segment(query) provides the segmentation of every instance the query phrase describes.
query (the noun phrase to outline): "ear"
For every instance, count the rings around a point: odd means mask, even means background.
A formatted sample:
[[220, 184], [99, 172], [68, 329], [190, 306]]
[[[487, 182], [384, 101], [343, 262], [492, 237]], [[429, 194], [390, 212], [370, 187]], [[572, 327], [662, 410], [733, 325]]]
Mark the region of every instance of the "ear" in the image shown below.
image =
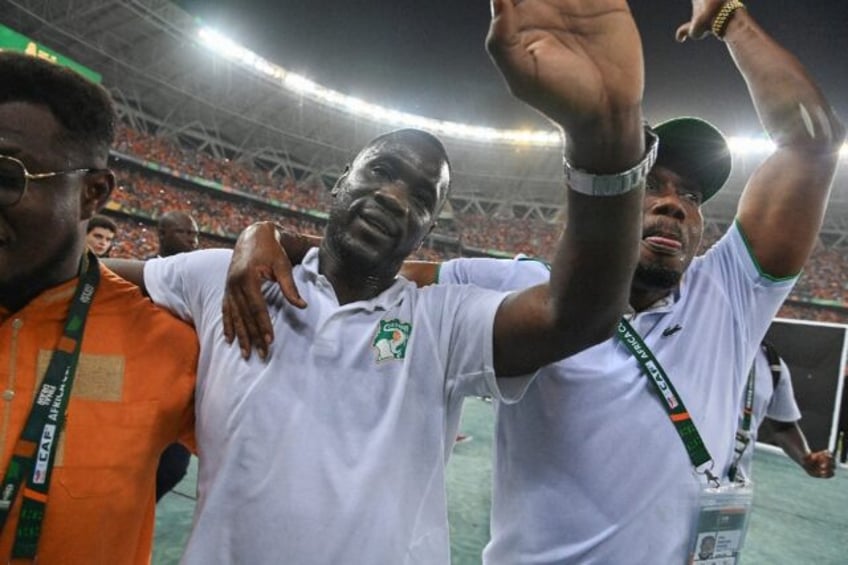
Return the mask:
[[427, 232], [426, 236], [425, 234], [425, 240], [426, 238], [426, 237], [433, 233], [433, 232], [437, 226], [438, 222], [436, 221], [434, 221], [431, 225]]
[[436, 228], [437, 222], [433, 222], [425, 235], [422, 237], [415, 249], [415, 251], [419, 250], [423, 245], [426, 240], [426, 239], [433, 231]]
[[351, 164], [347, 164], [341, 176], [337, 180], [333, 186], [330, 192], [333, 197], [337, 195], [341, 189], [342, 184], [349, 174], [351, 168]]
[[81, 210], [82, 220], [88, 220], [100, 210], [104, 207], [115, 185], [115, 178], [112, 170], [99, 170], [99, 171], [88, 173], [85, 178], [85, 184], [81, 195], [82, 203]]

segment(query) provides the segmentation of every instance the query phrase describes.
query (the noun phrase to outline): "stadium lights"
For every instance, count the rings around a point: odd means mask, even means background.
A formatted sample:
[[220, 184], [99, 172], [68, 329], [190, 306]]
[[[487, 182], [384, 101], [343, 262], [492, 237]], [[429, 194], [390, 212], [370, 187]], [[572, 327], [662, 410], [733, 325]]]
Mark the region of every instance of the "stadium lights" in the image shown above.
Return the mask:
[[[775, 143], [766, 137], [748, 137], [732, 136], [727, 138], [730, 149], [733, 154], [741, 156], [755, 154], [768, 154], [774, 151], [777, 147]], [[840, 149], [839, 154], [841, 159], [848, 158], [848, 143], [844, 143]]]
[[759, 138], [735, 136], [731, 136], [727, 138], [728, 144], [732, 153], [738, 155], [759, 154], [772, 153], [776, 148], [776, 146], [770, 139], [761, 137]]
[[524, 145], [557, 146], [561, 143], [560, 133], [556, 131], [534, 130], [503, 130], [455, 122], [439, 120], [386, 108], [339, 92], [322, 86], [307, 78], [287, 70], [268, 61], [213, 29], [202, 27], [198, 33], [200, 43], [222, 57], [241, 64], [250, 69], [277, 82], [283, 87], [296, 94], [309, 97], [319, 102], [351, 114], [382, 122], [387, 122], [399, 126], [419, 128], [452, 137], [487, 142], [501, 142]]
[[[263, 58], [211, 28], [201, 27], [198, 32], [200, 43], [220, 56], [241, 64], [264, 76], [276, 81], [284, 88], [296, 94], [310, 97], [318, 102], [354, 115], [398, 126], [418, 128], [451, 137], [482, 142], [497, 142], [520, 145], [545, 146], [559, 146], [562, 140], [560, 132], [552, 130], [506, 130], [429, 118], [380, 106], [322, 86], [303, 76], [289, 71]], [[734, 136], [727, 139], [731, 150], [736, 155], [766, 154], [775, 150], [775, 144], [767, 138]], [[848, 158], [848, 144], [844, 144], [840, 151], [841, 158]]]

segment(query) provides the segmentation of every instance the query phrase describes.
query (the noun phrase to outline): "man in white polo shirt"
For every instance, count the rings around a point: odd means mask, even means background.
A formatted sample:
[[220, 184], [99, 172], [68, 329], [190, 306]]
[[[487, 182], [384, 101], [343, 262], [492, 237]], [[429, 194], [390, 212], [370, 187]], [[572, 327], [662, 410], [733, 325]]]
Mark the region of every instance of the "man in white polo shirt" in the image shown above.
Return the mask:
[[[680, 33], [695, 37], [708, 32], [723, 8], [726, 20], [718, 30], [746, 81], [767, 132], [779, 146], [748, 179], [733, 226], [705, 255], [693, 259], [704, 229], [700, 206], [724, 184], [730, 172], [730, 156], [720, 133], [705, 122], [689, 118], [673, 120], [654, 128], [660, 138], [659, 156], [646, 188], [640, 261], [632, 284], [628, 321], [665, 370], [702, 439], [711, 461], [696, 470], [663, 400], [622, 339], [614, 338], [540, 371], [518, 405], [498, 403], [491, 539], [483, 554], [486, 565], [603, 565], [629, 563], [674, 565], [686, 563], [694, 549], [699, 490], [707, 484], [706, 469], [725, 484], [733, 453], [740, 401], [750, 365], [772, 318], [790, 290], [816, 239], [845, 131], [799, 62], [767, 36], [747, 11], [721, 2], [704, 2]], [[548, 279], [546, 266], [535, 261], [459, 260], [444, 263], [437, 278], [441, 283], [467, 283], [500, 290], [522, 289]]]
[[[183, 563], [387, 564], [448, 565], [449, 551], [443, 470], [456, 434], [462, 398], [470, 394], [489, 394], [506, 403], [519, 398], [535, 369], [608, 338], [626, 305], [630, 275], [636, 263], [642, 186], [655, 157], [655, 137], [643, 129], [641, 112], [642, 64], [639, 37], [625, 0], [525, 2], [494, 2], [488, 48], [514, 92], [561, 126], [566, 138], [569, 214], [567, 233], [553, 266], [551, 283], [509, 295], [466, 286], [419, 288], [396, 276], [404, 260], [425, 238], [447, 197], [450, 170], [443, 145], [432, 134], [406, 129], [380, 136], [359, 153], [334, 187], [335, 199], [321, 248], [310, 252], [293, 274], [309, 306], [302, 310], [286, 304], [271, 315], [276, 342], [267, 363], [255, 357], [246, 360], [224, 342], [220, 308], [230, 253], [222, 250], [186, 254], [144, 263], [144, 281], [151, 298], [195, 324], [201, 344], [197, 393], [197, 437], [200, 459], [198, 507]], [[270, 228], [260, 224], [242, 236], [247, 245]], [[604, 304], [598, 308], [585, 298], [591, 294]]]
[[795, 398], [789, 368], [771, 343], [763, 341], [756, 356], [745, 385], [737, 434], [736, 451], [730, 473], [740, 472], [746, 477], [751, 478], [754, 446], [757, 440], [759, 427], [765, 424], [771, 432], [772, 441], [776, 444], [812, 478], [830, 478], [834, 476], [835, 462], [832, 454], [827, 450], [811, 451], [804, 433], [800, 426], [801, 413]]

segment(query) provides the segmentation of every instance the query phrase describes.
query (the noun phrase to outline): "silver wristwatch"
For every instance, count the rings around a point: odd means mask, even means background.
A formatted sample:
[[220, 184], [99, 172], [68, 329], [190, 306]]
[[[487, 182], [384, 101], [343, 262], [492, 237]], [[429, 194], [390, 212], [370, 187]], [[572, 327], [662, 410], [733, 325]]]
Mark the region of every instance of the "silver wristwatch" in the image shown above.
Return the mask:
[[659, 141], [658, 137], [649, 127], [645, 125], [646, 147], [646, 154], [642, 161], [630, 169], [621, 173], [597, 175], [572, 167], [565, 159], [564, 164], [565, 179], [568, 186], [573, 190], [591, 196], [613, 196], [625, 193], [642, 184], [655, 163], [657, 156]]

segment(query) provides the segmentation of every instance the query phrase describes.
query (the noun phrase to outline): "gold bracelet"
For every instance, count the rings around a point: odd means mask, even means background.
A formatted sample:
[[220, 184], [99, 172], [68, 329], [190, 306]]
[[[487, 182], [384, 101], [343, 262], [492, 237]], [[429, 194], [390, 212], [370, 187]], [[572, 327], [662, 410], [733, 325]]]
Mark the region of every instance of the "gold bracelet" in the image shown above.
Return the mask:
[[723, 38], [727, 29], [731, 15], [739, 8], [745, 8], [745, 5], [741, 2], [737, 0], [731, 0], [724, 3], [724, 4], [714, 19], [711, 25], [712, 33], [719, 38]]

